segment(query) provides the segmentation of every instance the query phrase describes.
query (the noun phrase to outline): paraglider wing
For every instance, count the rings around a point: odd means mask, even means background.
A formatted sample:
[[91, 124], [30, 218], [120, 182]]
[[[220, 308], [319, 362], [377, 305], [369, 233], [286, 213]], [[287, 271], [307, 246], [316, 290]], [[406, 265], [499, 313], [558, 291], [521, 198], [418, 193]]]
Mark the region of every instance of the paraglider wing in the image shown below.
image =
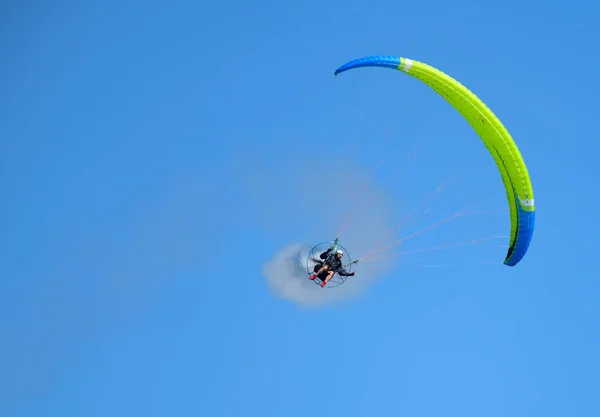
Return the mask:
[[463, 116], [477, 133], [496, 162], [504, 184], [510, 209], [511, 225], [510, 245], [504, 263], [509, 266], [514, 266], [523, 258], [527, 251], [533, 234], [535, 219], [535, 210], [533, 190], [528, 171], [521, 154], [510, 134], [493, 112], [474, 94], [455, 79], [435, 68], [421, 62], [397, 56], [369, 56], [348, 62], [335, 71], [335, 76], [347, 70], [363, 67], [381, 67], [399, 70], [422, 81], [443, 97]]

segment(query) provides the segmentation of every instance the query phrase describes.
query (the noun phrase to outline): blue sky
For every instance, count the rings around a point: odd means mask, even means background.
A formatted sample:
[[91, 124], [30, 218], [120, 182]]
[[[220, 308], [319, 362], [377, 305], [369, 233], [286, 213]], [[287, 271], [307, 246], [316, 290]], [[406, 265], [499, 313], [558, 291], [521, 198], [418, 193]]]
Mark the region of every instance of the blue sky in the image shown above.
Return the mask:
[[[399, 2], [385, 1], [223, 2], [39, 1], [2, 3], [0, 126], [0, 265], [0, 415], [13, 417], [56, 416], [346, 416], [399, 415], [422, 416], [598, 416], [600, 382], [597, 247], [597, 135], [593, 124], [598, 93], [596, 2]], [[442, 99], [415, 80], [390, 70], [362, 70], [333, 77], [334, 69], [353, 58], [374, 54], [393, 54], [424, 61], [451, 74], [477, 93], [507, 125], [525, 157], [533, 181], [537, 208], [536, 229], [529, 253], [515, 269], [503, 265], [509, 225], [504, 190], [493, 162], [472, 130]], [[273, 265], [281, 251], [332, 239], [340, 220], [357, 205], [343, 238], [348, 250], [359, 256], [441, 185], [445, 186], [400, 237], [412, 234], [466, 207], [483, 213], [466, 216], [407, 240], [395, 254], [492, 236], [492, 246], [474, 245], [404, 255], [389, 263], [358, 263], [354, 280], [335, 290], [301, 284], [290, 289]]]

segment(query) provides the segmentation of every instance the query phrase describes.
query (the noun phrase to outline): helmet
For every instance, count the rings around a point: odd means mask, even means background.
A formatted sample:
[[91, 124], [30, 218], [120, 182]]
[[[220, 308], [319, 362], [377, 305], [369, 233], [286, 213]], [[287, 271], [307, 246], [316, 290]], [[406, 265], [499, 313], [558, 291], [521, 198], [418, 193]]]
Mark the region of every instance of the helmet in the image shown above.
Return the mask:
[[341, 250], [337, 250], [336, 253], [342, 255], [343, 255], [343, 251]]

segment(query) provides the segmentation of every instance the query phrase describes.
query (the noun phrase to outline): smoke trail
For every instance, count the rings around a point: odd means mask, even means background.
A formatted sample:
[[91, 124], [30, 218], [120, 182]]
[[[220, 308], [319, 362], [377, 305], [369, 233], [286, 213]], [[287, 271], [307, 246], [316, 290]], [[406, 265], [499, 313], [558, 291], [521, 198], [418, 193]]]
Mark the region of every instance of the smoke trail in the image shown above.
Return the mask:
[[[287, 244], [262, 266], [262, 272], [269, 286], [276, 295], [302, 305], [322, 305], [360, 295], [366, 287], [385, 273], [397, 261], [393, 260], [379, 264], [359, 263], [352, 268], [357, 274], [348, 278], [344, 284], [335, 288], [322, 288], [308, 279], [306, 262], [310, 249], [317, 243], [334, 239], [339, 222], [351, 208], [354, 212], [340, 243], [347, 249], [352, 259], [356, 259], [393, 226], [392, 204], [388, 193], [376, 185], [367, 174], [356, 167], [332, 163], [331, 171], [336, 173], [335, 178], [342, 178], [353, 184], [368, 181], [370, 185], [363, 194], [364, 204], [356, 205], [353, 194], [336, 181], [323, 192], [326, 198], [322, 203], [318, 201], [319, 188], [315, 193], [315, 184], [323, 184], [322, 174], [298, 166], [295, 170], [288, 160], [287, 170], [283, 170], [276, 175], [268, 175], [253, 182], [266, 190], [276, 189], [278, 194], [276, 200], [271, 194], [252, 188], [253, 195], [257, 201], [264, 231], [274, 230], [297, 241]], [[294, 187], [277, 187], [279, 181], [294, 185]]]
[[[261, 271], [269, 287], [275, 295], [303, 306], [319, 306], [359, 296], [375, 281], [383, 277], [399, 260], [393, 259], [378, 263], [359, 263], [353, 266], [356, 275], [348, 278], [343, 285], [333, 288], [323, 288], [308, 279], [306, 264], [308, 253], [313, 246], [320, 242], [333, 240], [340, 228], [341, 223], [344, 227], [340, 242], [353, 260], [365, 253], [392, 228], [397, 220], [398, 202], [393, 202], [392, 194], [401, 195], [398, 191], [378, 183], [376, 176], [385, 176], [380, 157], [374, 157], [368, 166], [358, 163], [341, 151], [328, 158], [315, 160], [315, 149], [298, 146], [297, 140], [281, 140], [273, 143], [267, 151], [250, 148], [239, 151], [236, 167], [241, 185], [248, 199], [244, 207], [254, 219], [253, 226], [260, 229], [262, 238], [270, 237], [284, 242], [261, 266]], [[389, 165], [406, 163], [407, 156], [399, 152]], [[395, 174], [396, 187], [402, 180], [402, 176]], [[384, 150], [381, 157], [389, 156], [390, 150]]]

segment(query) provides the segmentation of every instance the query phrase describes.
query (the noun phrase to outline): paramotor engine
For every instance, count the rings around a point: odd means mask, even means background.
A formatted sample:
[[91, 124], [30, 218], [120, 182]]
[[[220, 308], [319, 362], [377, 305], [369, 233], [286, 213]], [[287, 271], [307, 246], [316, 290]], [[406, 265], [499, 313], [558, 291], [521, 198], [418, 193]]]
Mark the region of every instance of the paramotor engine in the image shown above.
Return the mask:
[[[326, 241], [319, 243], [312, 248], [309, 253], [307, 259], [307, 274], [310, 276], [316, 273], [323, 265], [327, 258], [323, 259], [320, 256], [329, 249], [332, 249], [329, 256], [334, 256], [337, 250], [343, 250], [342, 264], [344, 268], [348, 273], [352, 273], [352, 265], [357, 263], [360, 260], [352, 260], [346, 248], [344, 248], [336, 239], [333, 241]], [[340, 275], [336, 272], [332, 278], [327, 283], [326, 288], [333, 288], [343, 284], [348, 277]], [[327, 273], [325, 272], [315, 278], [314, 283], [319, 284], [324, 280]]]

